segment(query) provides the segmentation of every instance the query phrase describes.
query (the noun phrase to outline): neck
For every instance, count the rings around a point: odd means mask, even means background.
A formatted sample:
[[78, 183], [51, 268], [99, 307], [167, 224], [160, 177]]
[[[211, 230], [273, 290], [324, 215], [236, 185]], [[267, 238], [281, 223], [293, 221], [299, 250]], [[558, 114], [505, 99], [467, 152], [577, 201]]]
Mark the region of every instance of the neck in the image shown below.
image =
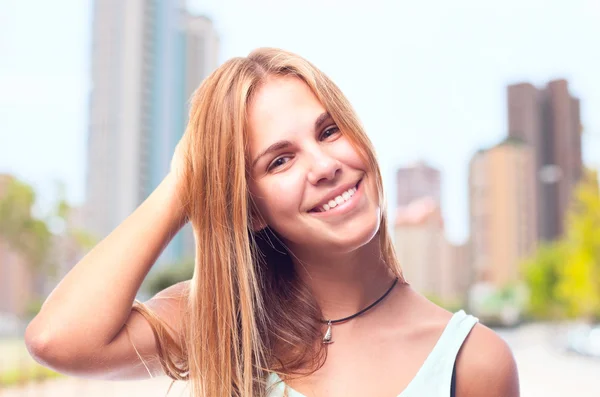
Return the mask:
[[[301, 279], [308, 285], [318, 302], [323, 314], [323, 319], [334, 320], [352, 315], [370, 305], [382, 296], [391, 286], [395, 277], [383, 261], [381, 255], [378, 238], [374, 238], [370, 243], [352, 252], [341, 254], [323, 254], [323, 250], [319, 250], [319, 255], [312, 254], [296, 255], [294, 264]], [[375, 311], [376, 307], [382, 305], [383, 301], [368, 311]]]

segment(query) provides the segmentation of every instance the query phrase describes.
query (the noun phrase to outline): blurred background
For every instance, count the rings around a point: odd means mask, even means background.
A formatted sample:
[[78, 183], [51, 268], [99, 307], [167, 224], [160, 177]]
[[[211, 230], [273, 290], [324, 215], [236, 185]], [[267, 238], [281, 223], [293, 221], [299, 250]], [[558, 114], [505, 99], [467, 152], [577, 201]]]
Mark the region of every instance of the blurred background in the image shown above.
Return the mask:
[[[58, 0], [54, 1], [0, 0], [0, 396], [164, 396], [170, 383], [166, 377], [137, 382], [102, 382], [63, 377], [32, 362], [23, 343], [24, 329], [55, 285], [84, 254], [132, 212], [166, 175], [174, 148], [186, 126], [188, 98], [201, 81], [223, 61], [267, 45], [298, 52], [327, 73], [342, 89], [354, 105], [376, 147], [382, 168], [396, 247], [409, 283], [430, 299], [452, 311], [463, 307], [508, 340], [518, 363], [523, 396], [563, 396], [579, 389], [579, 396], [600, 396], [600, 198], [599, 193], [600, 137], [600, 0], [418, 1], [307, 0], [292, 3], [270, 0]], [[140, 291], [140, 300], [191, 275], [194, 246], [190, 228], [185, 228], [164, 251]], [[185, 385], [178, 383], [169, 395], [185, 395]]]

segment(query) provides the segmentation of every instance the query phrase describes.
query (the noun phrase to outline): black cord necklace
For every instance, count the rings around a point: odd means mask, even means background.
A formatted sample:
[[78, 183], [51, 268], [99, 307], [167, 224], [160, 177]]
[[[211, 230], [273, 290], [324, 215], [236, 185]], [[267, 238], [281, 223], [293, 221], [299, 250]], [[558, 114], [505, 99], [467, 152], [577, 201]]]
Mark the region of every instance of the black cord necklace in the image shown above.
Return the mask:
[[328, 326], [327, 330], [323, 338], [323, 344], [329, 344], [333, 343], [332, 336], [332, 325], [335, 324], [347, 321], [356, 317], [362, 314], [370, 309], [376, 305], [380, 302], [386, 297], [396, 284], [398, 280], [398, 277], [396, 277], [392, 285], [383, 295], [370, 305], [356, 313], [350, 316], [335, 320], [321, 320], [321, 322], [327, 324]]

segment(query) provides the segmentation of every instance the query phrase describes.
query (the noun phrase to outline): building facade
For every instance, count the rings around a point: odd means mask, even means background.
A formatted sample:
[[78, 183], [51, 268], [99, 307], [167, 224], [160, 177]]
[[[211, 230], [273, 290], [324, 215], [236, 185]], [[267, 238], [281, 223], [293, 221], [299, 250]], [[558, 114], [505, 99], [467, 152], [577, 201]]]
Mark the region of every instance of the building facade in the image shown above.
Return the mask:
[[[92, 63], [93, 88], [90, 100], [90, 119], [88, 137], [88, 158], [85, 218], [86, 229], [100, 239], [107, 235], [138, 207], [141, 203], [156, 187], [168, 172], [174, 150], [186, 127], [188, 115], [189, 97], [200, 83], [217, 65], [218, 39], [211, 21], [207, 18], [192, 16], [187, 13], [182, 0], [134, 0], [125, 2], [110, 0], [94, 3]], [[194, 256], [191, 231], [189, 225], [175, 237], [160, 257], [159, 262], [171, 262]]]
[[535, 179], [535, 158], [533, 148], [516, 138], [509, 138], [503, 142], [489, 149], [477, 152], [470, 162], [469, 181], [471, 249], [474, 282], [488, 282], [499, 287], [520, 279], [520, 262], [534, 251], [537, 245], [537, 219]]
[[442, 289], [442, 278], [439, 270], [441, 265], [444, 246], [444, 226], [439, 204], [432, 198], [426, 197], [419, 200], [415, 200], [409, 205], [397, 209], [394, 227], [394, 239], [395, 249], [406, 279], [416, 291], [431, 297], [440, 297]]
[[583, 170], [581, 142], [580, 102], [578, 98], [571, 96], [567, 80], [556, 80], [548, 83], [546, 87], [539, 89], [527, 82], [508, 86], [507, 91], [508, 120], [509, 136], [521, 139], [533, 147], [536, 167], [535, 171], [536, 181], [538, 239], [550, 241], [560, 238], [564, 231], [565, 216], [571, 201], [574, 188], [581, 178]]
[[440, 171], [428, 165], [424, 161], [420, 161], [412, 165], [398, 169], [396, 175], [397, 197], [397, 207], [402, 207], [408, 205], [415, 200], [425, 197], [432, 197], [437, 203], [441, 203], [441, 178]]

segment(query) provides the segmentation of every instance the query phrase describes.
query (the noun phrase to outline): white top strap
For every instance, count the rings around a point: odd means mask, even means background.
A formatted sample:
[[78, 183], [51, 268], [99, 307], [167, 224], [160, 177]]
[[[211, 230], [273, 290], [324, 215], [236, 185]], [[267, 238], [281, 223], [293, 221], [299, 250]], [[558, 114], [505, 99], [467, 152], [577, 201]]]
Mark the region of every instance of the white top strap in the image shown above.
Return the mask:
[[408, 397], [428, 395], [434, 397], [449, 397], [450, 393], [453, 369], [459, 351], [473, 327], [477, 324], [478, 320], [476, 317], [467, 314], [462, 310], [455, 313], [447, 325], [438, 341], [413, 380], [404, 392], [398, 397]]

